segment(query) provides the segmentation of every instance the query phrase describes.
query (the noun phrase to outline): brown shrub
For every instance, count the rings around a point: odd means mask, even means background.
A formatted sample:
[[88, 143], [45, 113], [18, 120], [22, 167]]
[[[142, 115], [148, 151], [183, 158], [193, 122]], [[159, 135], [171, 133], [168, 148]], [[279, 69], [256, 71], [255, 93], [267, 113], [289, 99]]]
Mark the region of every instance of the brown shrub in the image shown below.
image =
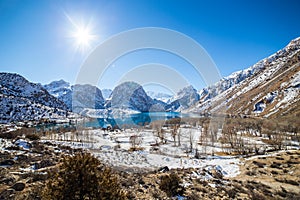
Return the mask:
[[159, 187], [162, 191], [163, 191], [170, 197], [172, 197], [176, 195], [182, 195], [184, 191], [183, 189], [185, 189], [180, 185], [182, 182], [180, 178], [179, 178], [177, 174], [173, 173], [169, 174], [171, 175], [166, 175], [161, 177], [161, 181]]
[[98, 199], [126, 199], [126, 194], [121, 188], [117, 176], [113, 174], [111, 169], [107, 167], [102, 166], [99, 160], [94, 157], [90, 154], [86, 153], [78, 153], [73, 156], [68, 156], [63, 159], [63, 162], [60, 166], [58, 172], [52, 174], [52, 178], [50, 178], [46, 185], [42, 194], [43, 199], [58, 199], [65, 200]]

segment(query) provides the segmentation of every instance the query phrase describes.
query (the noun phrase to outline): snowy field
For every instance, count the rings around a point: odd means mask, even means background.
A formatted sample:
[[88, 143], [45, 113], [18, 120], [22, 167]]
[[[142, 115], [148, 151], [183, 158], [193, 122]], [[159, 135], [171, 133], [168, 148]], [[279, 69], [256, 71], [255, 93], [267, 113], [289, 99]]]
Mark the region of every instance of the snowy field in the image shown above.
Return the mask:
[[[138, 170], [143, 169], [153, 170], [166, 166], [169, 168], [196, 168], [201, 169], [214, 168], [219, 170], [226, 177], [232, 177], [239, 174], [239, 167], [240, 163], [239, 159], [231, 156], [207, 156], [205, 153], [222, 151], [220, 144], [215, 143], [214, 147], [206, 146], [205, 147], [198, 144], [201, 133], [200, 128], [179, 128], [180, 138], [180, 146], [178, 143], [178, 134], [176, 137], [175, 143], [170, 130], [164, 130], [164, 142], [162, 142], [160, 137], [158, 137], [156, 131], [149, 129], [140, 130], [136, 129], [128, 129], [122, 132], [109, 132], [98, 129], [90, 130], [82, 130], [80, 134], [72, 133], [68, 133], [53, 135], [49, 138], [45, 139], [54, 141], [58, 143], [76, 148], [80, 148], [87, 149], [103, 162], [107, 164], [125, 169]], [[133, 145], [131, 136], [135, 136], [136, 140], [136, 151], [131, 151]], [[201, 158], [196, 159], [195, 156], [197, 150]]]

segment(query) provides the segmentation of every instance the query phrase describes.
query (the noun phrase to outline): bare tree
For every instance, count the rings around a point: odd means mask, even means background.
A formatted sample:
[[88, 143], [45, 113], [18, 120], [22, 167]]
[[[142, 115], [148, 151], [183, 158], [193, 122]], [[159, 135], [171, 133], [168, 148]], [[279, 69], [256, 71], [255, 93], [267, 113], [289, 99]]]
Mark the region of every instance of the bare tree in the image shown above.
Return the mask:
[[194, 144], [193, 146], [194, 142], [194, 134], [190, 128], [189, 133], [189, 138], [190, 150], [188, 151], [192, 152], [193, 150], [193, 148]]
[[171, 134], [173, 139], [174, 145], [175, 147], [176, 145], [176, 137], [178, 133], [178, 131], [179, 125], [173, 125], [171, 129]]
[[161, 143], [166, 143], [165, 137], [165, 133], [163, 129], [162, 130], [163, 122], [159, 121], [155, 121], [157, 122], [152, 122], [151, 126], [153, 126], [151, 127], [155, 130], [154, 132], [159, 139], [160, 139]]
[[133, 151], [137, 150], [137, 149], [142, 142], [142, 138], [140, 136], [136, 135], [132, 135], [131, 137], [130, 135], [129, 141], [130, 139], [131, 148]]
[[182, 129], [178, 128], [177, 136], [178, 146], [181, 146], [181, 130]]

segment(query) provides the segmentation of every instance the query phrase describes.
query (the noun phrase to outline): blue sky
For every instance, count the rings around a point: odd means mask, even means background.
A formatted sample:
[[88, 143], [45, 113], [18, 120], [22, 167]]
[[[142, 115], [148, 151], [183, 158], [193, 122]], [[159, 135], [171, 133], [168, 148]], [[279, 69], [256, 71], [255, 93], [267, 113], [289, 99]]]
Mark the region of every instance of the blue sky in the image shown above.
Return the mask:
[[[81, 65], [94, 48], [113, 35], [130, 29], [144, 27], [161, 27], [175, 30], [187, 35], [195, 40], [206, 49], [216, 64], [222, 76], [227, 76], [233, 72], [250, 66], [287, 45], [290, 40], [300, 36], [300, 28], [299, 24], [300, 14], [299, 9], [300, 1], [294, 0], [265, 0], [237, 1], [229, 0], [225, 1], [219, 0], [206, 1], [152, 0], [147, 1], [141, 0], [106, 1], [96, 0], [74, 1], [44, 0], [40, 1], [32, 0], [0, 0], [0, 71], [20, 73], [32, 82], [48, 83], [54, 80], [62, 79], [74, 83]], [[106, 76], [99, 83], [99, 88], [110, 88], [114, 87], [119, 76], [132, 68], [144, 63], [153, 62], [161, 63], [171, 66], [186, 77], [195, 88], [199, 89], [206, 85], [193, 76], [193, 71], [191, 66], [175, 56], [165, 52], [146, 50], [120, 58], [107, 72]], [[74, 29], [68, 17], [72, 19], [76, 24], [90, 24], [90, 33], [97, 36], [84, 51], [76, 50], [76, 39], [70, 36]]]

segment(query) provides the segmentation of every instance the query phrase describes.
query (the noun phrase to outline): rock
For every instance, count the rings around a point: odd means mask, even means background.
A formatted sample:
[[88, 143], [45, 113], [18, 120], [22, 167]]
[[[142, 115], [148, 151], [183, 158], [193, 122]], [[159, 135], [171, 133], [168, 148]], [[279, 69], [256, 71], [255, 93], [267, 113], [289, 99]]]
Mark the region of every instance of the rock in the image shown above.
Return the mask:
[[0, 165], [3, 165], [1, 166], [6, 165], [10, 166], [15, 164], [15, 161], [11, 159], [6, 159], [8, 160], [1, 161]]
[[35, 163], [34, 165], [34, 169], [38, 169], [47, 167], [52, 166], [54, 165], [52, 161], [48, 159], [44, 160], [43, 160], [38, 163]]
[[15, 184], [10, 188], [12, 188], [17, 191], [21, 191], [24, 190], [25, 186], [25, 183], [19, 182]]
[[18, 146], [23, 148], [24, 149], [28, 149], [32, 148], [31, 142], [30, 144], [28, 141], [22, 139], [18, 139], [14, 144]]
[[169, 171], [169, 168], [166, 166], [160, 168], [159, 167], [158, 172], [162, 172], [163, 173]]
[[4, 184], [9, 185], [15, 182], [16, 181], [14, 177], [10, 176], [12, 177], [7, 177], [3, 178], [0, 180], [0, 184]]
[[0, 200], [3, 200], [12, 199], [12, 197], [15, 192], [15, 190], [13, 189], [8, 189], [4, 190], [4, 191], [0, 193]]
[[212, 169], [210, 172], [211, 176], [218, 179], [222, 179], [223, 178], [223, 174], [218, 170], [216, 169]]
[[23, 161], [27, 161], [28, 160], [28, 156], [24, 154], [19, 154], [21, 155], [17, 155], [17, 161], [22, 162]]
[[22, 150], [22, 148], [16, 145], [12, 145], [8, 147], [7, 146], [6, 150], [14, 150], [19, 151], [17, 150]]

